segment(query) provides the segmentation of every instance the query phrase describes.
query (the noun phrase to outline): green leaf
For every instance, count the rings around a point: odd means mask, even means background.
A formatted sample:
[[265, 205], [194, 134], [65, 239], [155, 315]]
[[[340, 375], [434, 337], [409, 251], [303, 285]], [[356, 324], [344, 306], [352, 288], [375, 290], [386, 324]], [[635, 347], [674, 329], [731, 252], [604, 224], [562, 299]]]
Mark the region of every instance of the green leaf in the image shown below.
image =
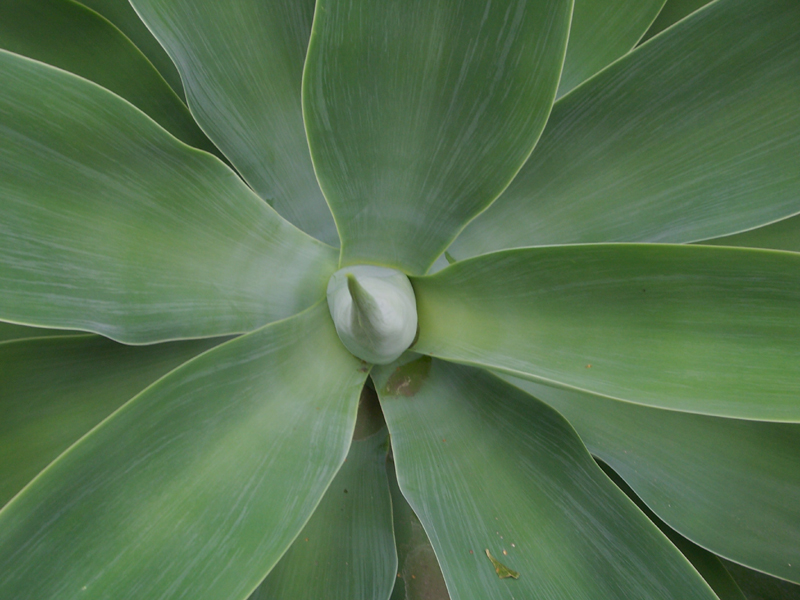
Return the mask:
[[90, 82], [38, 62], [0, 51], [0, 254], [0, 318], [24, 324], [93, 331], [124, 342], [139, 343], [187, 337], [213, 336], [252, 330], [268, 322], [294, 314], [325, 297], [326, 282], [336, 266], [335, 251], [294, 229], [257, 197], [229, 168], [212, 156], [183, 145], [126, 102]]
[[94, 82], [126, 99], [157, 122], [168, 131], [187, 144], [214, 153], [216, 149], [199, 128], [184, 104], [144, 55], [114, 26], [95, 12], [71, 0], [4, 0], [0, 5], [0, 47], [69, 71]]
[[178, 595], [199, 600], [244, 598], [253, 591], [305, 525], [346, 456], [353, 430], [359, 393], [366, 376], [360, 363], [341, 347], [323, 302], [307, 311], [217, 347], [167, 375], [124, 406], [54, 462], [0, 512], [0, 597], [113, 599], [172, 598]]
[[652, 37], [709, 3], [712, 0], [667, 0], [658, 16], [653, 23], [643, 38], [643, 41], [647, 41]]
[[556, 97], [560, 97], [632, 49], [655, 19], [664, 3], [664, 0], [575, 0], [575, 4], [565, 61]]
[[136, 13], [128, 0], [81, 0], [83, 4], [100, 14], [110, 21], [128, 37], [152, 63], [182, 100], [185, 100], [184, 88], [177, 69], [168, 55]]
[[124, 346], [98, 336], [83, 335], [43, 339], [31, 339], [0, 344], [0, 451], [0, 507], [4, 504], [63, 451], [120, 406], [161, 376], [202, 352], [220, 343], [219, 339], [178, 342], [142, 347]]
[[773, 249], [800, 252], [800, 214], [795, 216], [772, 223], [768, 225], [741, 233], [703, 241], [702, 244], [707, 245], [734, 246]]
[[271, 0], [267, 2], [248, 0], [132, 0], [132, 4], [172, 57], [185, 82], [189, 105], [198, 122], [256, 192], [288, 220], [313, 236], [332, 244], [338, 243], [334, 222], [315, 177], [305, 136], [301, 104], [302, 72], [314, 9], [314, 0]]
[[[591, 600], [629, 598], [716, 598], [703, 580], [658, 530], [599, 470], [568, 423], [550, 408], [483, 371], [433, 360], [431, 368], [415, 395], [394, 394], [386, 389], [387, 380], [406, 367], [375, 367], [374, 378], [391, 435], [400, 488], [427, 530], [453, 598], [509, 599], [519, 598]], [[488, 549], [504, 566], [519, 573], [519, 579], [500, 579], [484, 550]]]
[[364, 440], [353, 442], [346, 460], [308, 523], [287, 552], [249, 600], [387, 600], [390, 596], [396, 575], [397, 558], [392, 531], [392, 509], [386, 471], [387, 433], [383, 430]]
[[641, 241], [674, 243], [695, 241], [753, 228], [800, 212], [800, 169], [796, 168], [800, 147], [800, 71], [796, 58], [800, 52], [800, 3], [795, 0], [719, 0], [633, 51], [557, 103], [534, 153], [504, 195], [465, 231], [450, 251], [458, 259], [503, 248], [570, 243]]
[[397, 481], [394, 461], [390, 459], [387, 463], [392, 502], [394, 530], [398, 557], [398, 572], [391, 598], [391, 600], [451, 600], [434, 551], [419, 519], [413, 511], [400, 490]]
[[794, 253], [681, 245], [609, 244], [520, 249], [499, 252], [456, 263], [433, 276], [412, 279], [417, 299], [420, 334], [414, 351], [450, 360], [489, 367], [515, 375], [635, 403], [707, 414], [779, 421], [800, 421], [800, 362], [797, 355], [800, 330], [800, 255]]
[[0, 342], [10, 341], [22, 339], [59, 336], [70, 335], [74, 335], [79, 332], [64, 330], [59, 330], [31, 327], [0, 321]]
[[776, 423], [705, 416], [633, 405], [578, 392], [553, 388], [521, 380], [513, 380], [515, 384], [547, 403], [564, 415], [577, 430], [590, 451], [612, 467], [656, 514], [684, 536], [715, 553], [783, 578], [800, 581], [800, 471], [800, 424]]
[[303, 102], [307, 133], [316, 172], [334, 214], [342, 244], [342, 265], [379, 264], [417, 275], [425, 272], [464, 226], [500, 194], [529, 155], [544, 126], [555, 94], [566, 45], [572, 0], [504, 0], [500, 2], [452, 2], [415, 0], [399, 3], [393, 0], [318, 0], [304, 75]]
[[798, 600], [800, 596], [800, 585], [796, 585], [789, 582], [771, 577], [767, 575], [728, 561], [723, 561], [726, 568], [744, 592], [748, 600]]
[[[605, 463], [598, 460], [598, 464], [606, 474], [664, 534], [681, 552], [692, 564], [718, 596], [719, 600], [746, 600], [744, 596], [722, 563], [719, 557], [688, 540], [673, 530], [653, 513], [622, 478]], [[511, 383], [515, 383], [514, 378], [507, 378]]]

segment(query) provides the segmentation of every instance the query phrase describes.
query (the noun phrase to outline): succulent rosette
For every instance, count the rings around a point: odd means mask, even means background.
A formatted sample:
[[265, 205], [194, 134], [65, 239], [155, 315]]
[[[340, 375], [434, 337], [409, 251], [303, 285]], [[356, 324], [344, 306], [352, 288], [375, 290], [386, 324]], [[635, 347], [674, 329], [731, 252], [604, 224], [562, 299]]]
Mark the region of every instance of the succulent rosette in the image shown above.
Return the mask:
[[139, 0], [3, 0], [0, 9], [0, 347], [0, 598], [18, 600], [514, 599], [766, 599], [757, 586], [796, 594], [800, 576], [800, 4], [795, 0]]

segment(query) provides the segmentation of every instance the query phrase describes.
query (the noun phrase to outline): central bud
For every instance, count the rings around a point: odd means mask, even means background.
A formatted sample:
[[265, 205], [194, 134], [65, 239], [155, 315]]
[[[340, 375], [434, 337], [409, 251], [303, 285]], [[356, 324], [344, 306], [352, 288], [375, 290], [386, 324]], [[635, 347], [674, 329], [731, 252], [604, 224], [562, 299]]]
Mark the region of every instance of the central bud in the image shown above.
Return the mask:
[[398, 358], [414, 341], [417, 329], [417, 316], [415, 295], [409, 279], [402, 273], [394, 269], [372, 266], [353, 266], [339, 270], [331, 276], [327, 289], [327, 302], [339, 337], [343, 344], [356, 357], [373, 364], [388, 364]]

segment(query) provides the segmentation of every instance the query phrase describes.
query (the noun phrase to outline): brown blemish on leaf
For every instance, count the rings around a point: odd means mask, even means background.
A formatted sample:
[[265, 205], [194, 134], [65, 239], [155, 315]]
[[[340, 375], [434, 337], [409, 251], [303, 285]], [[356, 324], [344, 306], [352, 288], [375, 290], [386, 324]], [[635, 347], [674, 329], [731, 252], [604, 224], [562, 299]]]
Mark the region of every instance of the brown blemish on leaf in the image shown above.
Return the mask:
[[520, 575], [519, 573], [505, 566], [492, 556], [488, 548], [485, 551], [485, 552], [495, 569], [495, 571], [500, 579], [509, 578], [518, 579]]
[[399, 395], [409, 397], [413, 396], [419, 391], [429, 375], [432, 363], [431, 357], [427, 356], [423, 357], [405, 364], [397, 368], [387, 381], [382, 392], [387, 395]]

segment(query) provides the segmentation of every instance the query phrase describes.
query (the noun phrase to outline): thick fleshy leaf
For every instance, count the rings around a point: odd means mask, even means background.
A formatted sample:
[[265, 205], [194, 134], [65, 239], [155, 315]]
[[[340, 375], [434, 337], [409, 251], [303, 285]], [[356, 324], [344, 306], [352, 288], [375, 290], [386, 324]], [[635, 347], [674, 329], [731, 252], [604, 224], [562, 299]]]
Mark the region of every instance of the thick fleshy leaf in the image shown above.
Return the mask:
[[726, 568], [739, 586], [745, 593], [747, 600], [800, 600], [800, 586], [780, 579], [774, 578], [762, 573], [728, 561], [723, 561]]
[[631, 402], [699, 413], [780, 421], [800, 420], [800, 363], [798, 349], [800, 330], [800, 255], [787, 252], [681, 245], [611, 244], [544, 247], [503, 251], [459, 262], [432, 276], [412, 279], [417, 299], [420, 334], [414, 351], [464, 363], [494, 368], [504, 372]]
[[800, 214], [792, 217], [758, 228], [741, 233], [699, 242], [706, 245], [737, 246], [741, 247], [764, 248], [800, 252]]
[[718, 596], [719, 600], [746, 600], [743, 594], [722, 563], [719, 557], [690, 541], [672, 529], [657, 516], [636, 494], [624, 480], [605, 463], [598, 461], [599, 466], [609, 477], [666, 536], [692, 564]]
[[314, 0], [275, 0], [255, 2], [251, 0], [132, 0], [132, 4], [172, 57], [182, 75], [190, 108], [201, 126], [258, 194], [291, 222], [312, 235], [329, 243], [338, 243], [334, 222], [315, 177], [305, 136], [301, 104], [302, 73], [314, 9]]
[[713, 417], [628, 404], [569, 390], [563, 390], [516, 379], [515, 384], [552, 406], [567, 418], [580, 434], [590, 451], [612, 467], [655, 513], [681, 534], [715, 553], [784, 578], [800, 581], [800, 470], [800, 424], [777, 423]]
[[44, 62], [82, 76], [123, 97], [147, 114], [168, 131], [187, 144], [212, 152], [217, 151], [194, 121], [187, 108], [145, 56], [112, 24], [95, 12], [71, 0], [4, 0], [0, 5], [0, 48]]
[[128, 0], [84, 0], [80, 2], [105, 17], [126, 35], [141, 51], [157, 69], [179, 97], [185, 101], [184, 89], [178, 71], [169, 56], [138, 16]]
[[652, 37], [709, 3], [712, 0], [667, 0], [658, 16], [642, 39], [646, 41]]
[[342, 266], [365, 263], [389, 266], [411, 274], [423, 274], [470, 219], [490, 204], [510, 182], [535, 145], [550, 111], [564, 57], [572, 0], [467, 0], [451, 1], [411, 0], [401, 3], [391, 0], [318, 0], [304, 76], [303, 105], [311, 154], [321, 186], [333, 210], [342, 243]]
[[80, 332], [31, 327], [0, 321], [0, 342], [4, 342], [22, 339], [58, 336], [79, 334]]
[[560, 97], [633, 48], [659, 13], [665, 0], [575, 0], [575, 3], [565, 61], [556, 96]]
[[25, 324], [93, 331], [121, 341], [139, 343], [178, 338], [212, 336], [252, 330], [268, 322], [294, 314], [324, 298], [328, 278], [335, 269], [336, 252], [290, 226], [254, 194], [229, 168], [212, 156], [183, 145], [126, 102], [90, 82], [38, 62], [0, 51], [0, 254], [0, 318]]
[[[452, 598], [479, 598], [483, 600], [517, 598], [593, 600], [628, 598], [716, 598], [699, 575], [646, 517], [602, 474], [569, 424], [552, 409], [481, 370], [424, 358], [399, 367], [376, 367], [374, 377], [391, 436], [400, 487], [426, 529], [439, 560]], [[489, 561], [487, 550], [500, 564]]]
[[367, 370], [340, 345], [324, 302], [302, 313], [217, 347], [164, 377], [107, 419], [55, 461], [0, 512], [0, 598], [166, 599], [181, 596], [198, 600], [247, 597], [278, 560], [308, 520], [346, 456], [354, 425], [359, 394]]
[[284, 556], [249, 600], [387, 600], [393, 588], [397, 558], [392, 530], [392, 508], [386, 470], [387, 434], [385, 429], [362, 441], [353, 441], [345, 462], [308, 523]]
[[391, 600], [451, 600], [433, 548], [421, 523], [400, 491], [396, 478], [396, 473], [393, 460], [387, 461], [392, 502], [394, 531], [397, 549], [398, 563], [398, 572], [391, 598]]
[[800, 95], [800, 3], [795, 0], [719, 0], [624, 57], [555, 104], [546, 130], [534, 153], [504, 195], [464, 231], [450, 251], [457, 259], [497, 249], [550, 244], [621, 241], [688, 242], [739, 232], [800, 212], [800, 169], [796, 168], [800, 147], [800, 113], [797, 100]]
[[158, 378], [221, 341], [217, 339], [177, 342], [141, 347], [121, 345], [98, 336], [82, 335], [24, 340], [0, 344], [0, 481], [0, 507], [4, 504], [63, 451], [120, 406]]

